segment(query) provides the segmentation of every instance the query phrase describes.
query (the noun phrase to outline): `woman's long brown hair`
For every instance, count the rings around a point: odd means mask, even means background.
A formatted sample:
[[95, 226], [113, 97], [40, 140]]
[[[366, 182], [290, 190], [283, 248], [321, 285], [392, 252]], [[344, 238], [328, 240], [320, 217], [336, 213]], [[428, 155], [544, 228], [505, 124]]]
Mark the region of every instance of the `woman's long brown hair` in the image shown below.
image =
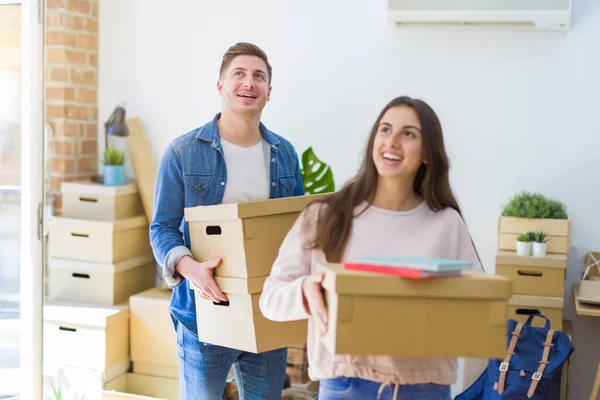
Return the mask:
[[[340, 190], [317, 200], [315, 203], [323, 203], [327, 207], [320, 207], [321, 212], [317, 218], [316, 236], [309, 245], [310, 249], [318, 248], [323, 251], [328, 262], [340, 262], [345, 250], [352, 228], [355, 208], [366, 201], [370, 203], [374, 200], [377, 187], [378, 175], [374, 162], [373, 155], [374, 140], [381, 120], [386, 111], [394, 107], [408, 107], [414, 109], [421, 124], [423, 156], [427, 160], [427, 164], [422, 164], [417, 172], [414, 182], [414, 191], [424, 198], [429, 208], [435, 212], [450, 207], [454, 209], [462, 215], [449, 183], [449, 161], [444, 147], [443, 134], [440, 122], [436, 114], [430, 106], [421, 100], [404, 96], [396, 98], [386, 105], [380, 113], [372, 128], [362, 165], [357, 175]], [[313, 222], [306, 219], [304, 224], [309, 224]]]

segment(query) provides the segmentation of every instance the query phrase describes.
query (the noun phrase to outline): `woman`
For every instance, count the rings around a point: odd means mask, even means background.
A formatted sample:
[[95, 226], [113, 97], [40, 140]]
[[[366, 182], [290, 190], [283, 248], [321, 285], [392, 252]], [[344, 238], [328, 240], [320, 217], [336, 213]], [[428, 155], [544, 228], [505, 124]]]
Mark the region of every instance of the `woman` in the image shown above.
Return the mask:
[[456, 381], [457, 359], [403, 358], [384, 356], [368, 356], [331, 355], [318, 340], [327, 330], [328, 317], [320, 286], [323, 276], [315, 273], [317, 263], [338, 262], [376, 255], [420, 257], [472, 260], [478, 270], [482, 267], [449, 183], [449, 163], [444, 147], [442, 128], [436, 114], [425, 102], [407, 97], [400, 97], [391, 101], [380, 113], [371, 131], [363, 164], [357, 176], [338, 192], [331, 194], [307, 207], [286, 237], [261, 294], [260, 307], [265, 317], [277, 321], [284, 321], [310, 318], [307, 342], [310, 378], [320, 381], [319, 399], [393, 399], [450, 400], [450, 385]]

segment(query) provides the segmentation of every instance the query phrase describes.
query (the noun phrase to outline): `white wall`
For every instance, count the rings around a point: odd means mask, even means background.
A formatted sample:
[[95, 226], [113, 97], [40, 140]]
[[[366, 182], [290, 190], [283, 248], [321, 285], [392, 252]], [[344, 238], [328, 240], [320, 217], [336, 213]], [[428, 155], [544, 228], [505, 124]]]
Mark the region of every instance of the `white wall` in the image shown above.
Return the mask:
[[[600, 1], [576, 0], [575, 26], [567, 33], [491, 28], [455, 28], [420, 30], [391, 30], [385, 19], [385, 1], [338, 0], [289, 2], [273, 1], [191, 1], [105, 0], [100, 7], [99, 123], [106, 121], [116, 104], [125, 99], [129, 116], [140, 116], [145, 126], [157, 161], [170, 140], [208, 121], [219, 109], [220, 101], [215, 88], [222, 53], [236, 41], [252, 41], [267, 51], [274, 69], [272, 98], [262, 116], [267, 127], [289, 138], [300, 152], [312, 145], [318, 156], [332, 165], [338, 184], [354, 175], [370, 128], [380, 110], [391, 98], [406, 94], [427, 100], [440, 115], [452, 164], [451, 180], [487, 270], [494, 270], [497, 219], [503, 203], [521, 189], [541, 192], [566, 203], [572, 222], [572, 251], [569, 279], [577, 279], [582, 249], [600, 248], [600, 182], [598, 176], [600, 166]], [[571, 376], [572, 399], [586, 399], [600, 353], [600, 347], [590, 339], [600, 331], [600, 321], [574, 316], [570, 285], [566, 286], [565, 313], [574, 320], [576, 349]]]

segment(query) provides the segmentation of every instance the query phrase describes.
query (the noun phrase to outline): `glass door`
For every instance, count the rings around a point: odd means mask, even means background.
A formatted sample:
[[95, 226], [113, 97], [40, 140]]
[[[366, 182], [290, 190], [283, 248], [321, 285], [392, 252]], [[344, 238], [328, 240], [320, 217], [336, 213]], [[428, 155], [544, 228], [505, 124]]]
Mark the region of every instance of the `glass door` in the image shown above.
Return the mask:
[[41, 399], [41, 351], [43, 264], [43, 227], [41, 214], [43, 203], [43, 103], [43, 7], [39, 1], [24, 2], [0, 0], [0, 399]]
[[20, 342], [19, 338], [20, 324], [20, 251], [21, 229], [20, 223], [21, 205], [21, 128], [20, 120], [21, 104], [21, 4], [0, 4], [0, 399], [4, 396], [17, 397], [20, 391]]

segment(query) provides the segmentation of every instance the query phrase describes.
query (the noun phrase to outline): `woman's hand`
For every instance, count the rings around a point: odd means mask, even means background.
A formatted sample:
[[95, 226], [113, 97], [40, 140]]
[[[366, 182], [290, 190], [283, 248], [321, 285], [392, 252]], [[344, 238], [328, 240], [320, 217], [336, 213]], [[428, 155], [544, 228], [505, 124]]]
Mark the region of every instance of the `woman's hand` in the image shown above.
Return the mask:
[[322, 336], [327, 333], [328, 321], [328, 311], [325, 305], [321, 284], [324, 278], [324, 274], [318, 275], [309, 275], [303, 282], [302, 287], [303, 299], [310, 315], [314, 317]]

